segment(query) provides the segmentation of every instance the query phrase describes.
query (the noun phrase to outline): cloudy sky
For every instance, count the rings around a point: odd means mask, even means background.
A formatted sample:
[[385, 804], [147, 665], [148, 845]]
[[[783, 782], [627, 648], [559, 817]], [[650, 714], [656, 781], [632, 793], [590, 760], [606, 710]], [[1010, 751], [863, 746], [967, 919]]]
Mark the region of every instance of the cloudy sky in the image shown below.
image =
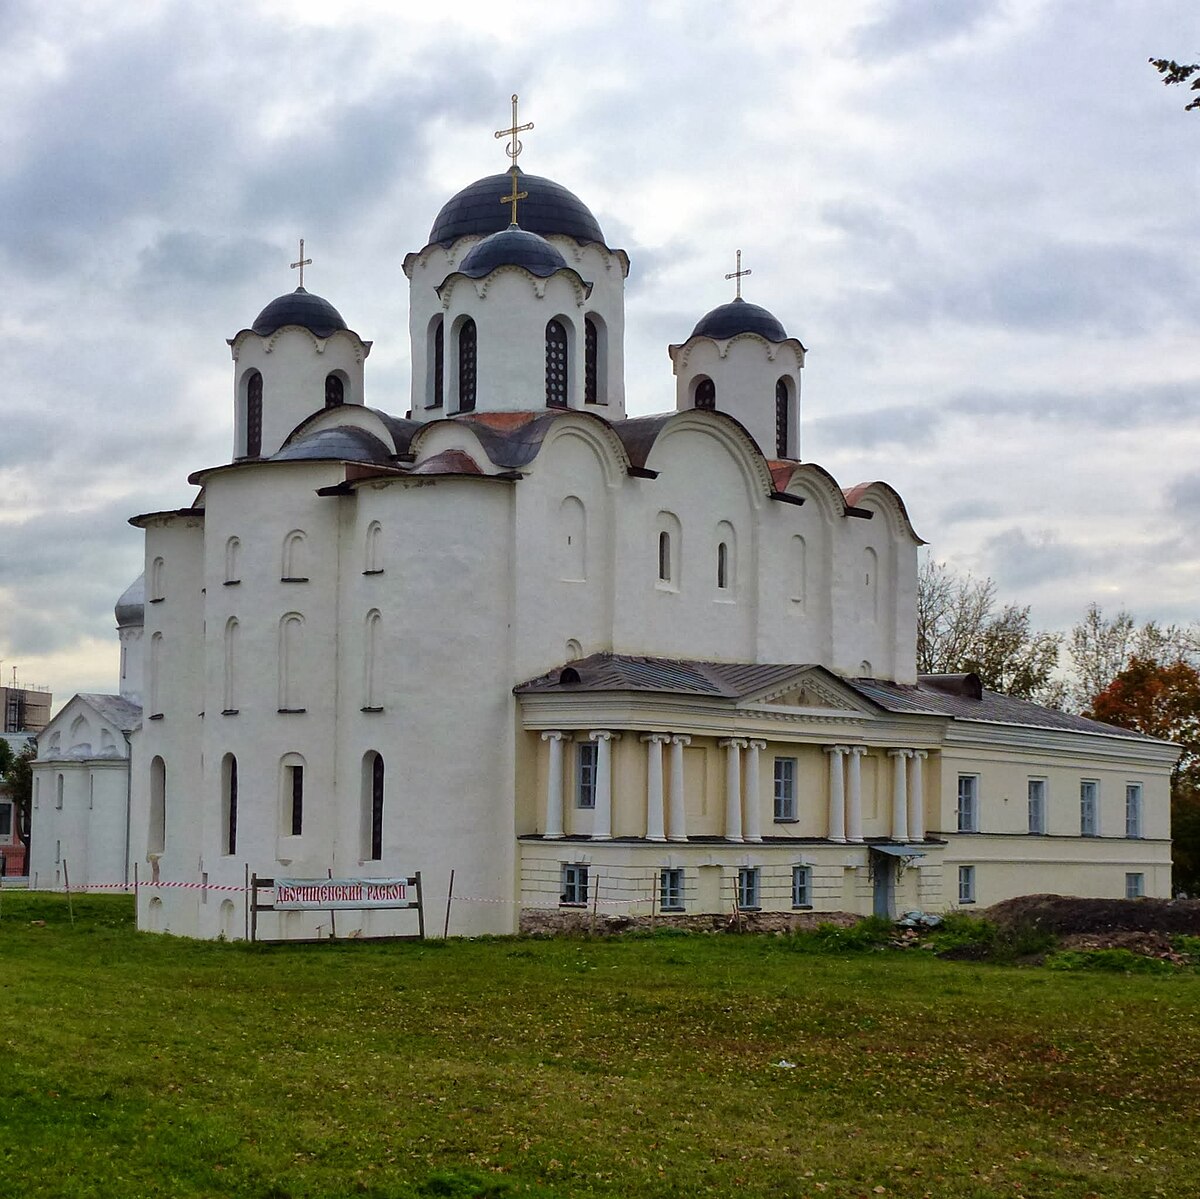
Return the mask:
[[878, 477], [896, 485], [936, 556], [997, 580], [1004, 599], [1031, 603], [1037, 623], [1067, 628], [1090, 600], [1171, 621], [1200, 616], [1200, 220], [1197, 187], [1200, 112], [1185, 113], [1186, 92], [1162, 87], [1147, 57], [1200, 58], [1200, 11], [1193, 0], [599, 0], [583, 5], [540, 3], [171, 2], [0, 0], [0, 324], [6, 362], [0, 396], [0, 661], [58, 694], [115, 688], [117, 658], [111, 605], [140, 568], [141, 548], [129, 514], [190, 503], [187, 471], [230, 457], [232, 376], [226, 340], [296, 280], [288, 268], [301, 235], [314, 262], [305, 279], [375, 345], [367, 367], [370, 403], [403, 414], [408, 387], [404, 253], [422, 248], [435, 212], [454, 191], [507, 165], [492, 131], [508, 123], [511, 91], [534, 124], [521, 165], [575, 190], [632, 260], [627, 309], [628, 396], [635, 415], [674, 406], [667, 343], [683, 340], [702, 312], [729, 298], [734, 249], [743, 249], [747, 297], [770, 308], [810, 350], [803, 383], [802, 451], [848, 485]]

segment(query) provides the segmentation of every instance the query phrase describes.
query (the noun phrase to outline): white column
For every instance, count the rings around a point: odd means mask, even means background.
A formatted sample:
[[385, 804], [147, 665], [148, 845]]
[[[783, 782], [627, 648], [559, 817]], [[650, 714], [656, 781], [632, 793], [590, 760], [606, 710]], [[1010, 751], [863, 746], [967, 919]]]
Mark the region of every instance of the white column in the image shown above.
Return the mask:
[[902, 749], [888, 751], [894, 762], [891, 835], [893, 840], [906, 843], [909, 839], [908, 824], [907, 777], [907, 760], [911, 755], [912, 750]]
[[612, 838], [611, 750], [611, 743], [616, 737], [611, 731], [603, 730], [589, 732], [589, 738], [597, 744], [596, 788], [592, 840], [607, 840]]
[[847, 790], [846, 839], [851, 842], [863, 842], [861, 771], [861, 758], [867, 751], [867, 746], [850, 746], [847, 762]]
[[824, 747], [829, 757], [829, 796], [827, 837], [831, 842], [845, 842], [845, 785], [843, 761], [849, 747], [842, 745]]
[[671, 768], [669, 802], [669, 836], [672, 841], [687, 841], [686, 820], [686, 809], [684, 787], [683, 750], [692, 741], [689, 735], [673, 735], [671, 739]]
[[545, 804], [545, 813], [543, 837], [547, 839], [560, 839], [564, 834], [563, 789], [563, 744], [565, 737], [564, 732], [551, 730], [541, 733], [541, 740], [549, 742], [549, 760]]
[[765, 740], [752, 739], [747, 742], [748, 748], [745, 771], [745, 789], [744, 804], [745, 840], [752, 842], [762, 842], [761, 827], [760, 765], [760, 751], [766, 748]]
[[647, 782], [646, 839], [653, 841], [665, 841], [663, 793], [663, 764], [662, 747], [670, 738], [669, 734], [654, 733], [642, 736], [640, 740], [647, 745]]
[[729, 738], [718, 743], [727, 751], [725, 820], [724, 833], [727, 840], [737, 842], [743, 842], [741, 799], [741, 773], [740, 752], [747, 744], [746, 740], [741, 738]]
[[925, 837], [923, 782], [923, 760], [928, 756], [926, 750], [913, 750], [909, 775], [908, 801], [909, 825], [909, 838], [914, 841], [923, 841]]

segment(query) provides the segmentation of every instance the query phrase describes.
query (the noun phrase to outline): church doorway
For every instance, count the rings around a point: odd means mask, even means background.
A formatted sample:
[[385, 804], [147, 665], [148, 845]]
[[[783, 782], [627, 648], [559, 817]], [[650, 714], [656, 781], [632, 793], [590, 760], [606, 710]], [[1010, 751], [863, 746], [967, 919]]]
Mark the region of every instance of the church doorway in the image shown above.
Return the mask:
[[892, 920], [895, 915], [895, 902], [896, 862], [892, 856], [871, 850], [873, 885], [873, 915]]

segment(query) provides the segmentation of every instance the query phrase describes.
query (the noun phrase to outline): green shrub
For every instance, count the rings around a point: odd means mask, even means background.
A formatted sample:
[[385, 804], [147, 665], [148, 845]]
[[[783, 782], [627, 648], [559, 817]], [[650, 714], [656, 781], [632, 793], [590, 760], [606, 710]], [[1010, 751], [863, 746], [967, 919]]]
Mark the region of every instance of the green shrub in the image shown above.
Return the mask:
[[1050, 969], [1062, 971], [1082, 971], [1091, 970], [1130, 973], [1153, 974], [1167, 974], [1175, 972], [1176, 968], [1171, 962], [1134, 953], [1124, 947], [1092, 950], [1062, 951], [1051, 954], [1045, 962]]
[[892, 922], [884, 918], [871, 916], [847, 928], [821, 922], [814, 930], [796, 930], [780, 940], [780, 944], [791, 951], [806, 953], [854, 953], [874, 951], [883, 948], [895, 934], [895, 928]]

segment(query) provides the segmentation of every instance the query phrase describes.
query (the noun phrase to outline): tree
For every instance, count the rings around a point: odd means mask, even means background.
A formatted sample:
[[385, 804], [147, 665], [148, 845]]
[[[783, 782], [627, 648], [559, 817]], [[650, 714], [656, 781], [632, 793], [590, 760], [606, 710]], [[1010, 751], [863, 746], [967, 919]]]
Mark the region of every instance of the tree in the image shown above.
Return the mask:
[[31, 741], [20, 753], [13, 756], [5, 773], [5, 778], [15, 810], [15, 831], [25, 850], [26, 862], [28, 862], [33, 783], [32, 774], [32, 765], [37, 753], [36, 743]]
[[1175, 888], [1193, 894], [1200, 890], [1200, 670], [1180, 656], [1166, 662], [1136, 655], [1094, 699], [1087, 714], [1105, 722], [1178, 743], [1183, 752], [1171, 775], [1171, 829], [1173, 844], [1173, 880]]
[[14, 754], [6, 738], [0, 737], [0, 780], [4, 779], [14, 759]]
[[979, 675], [984, 687], [1018, 697], [1053, 704], [1061, 703], [1062, 687], [1051, 678], [1057, 666], [1061, 635], [1031, 629], [1030, 606], [997, 606], [995, 582], [990, 578], [980, 579], [970, 574], [960, 575], [946, 564], [924, 559], [918, 570], [917, 641], [918, 672], [925, 674], [973, 672]]
[[[1163, 84], [1169, 85], [1186, 83], [1195, 74], [1190, 90], [1200, 91], [1200, 64], [1190, 64], [1182, 65], [1172, 60], [1150, 58], [1149, 61], [1163, 77]], [[1200, 96], [1185, 105], [1185, 110], [1200, 109]]]

